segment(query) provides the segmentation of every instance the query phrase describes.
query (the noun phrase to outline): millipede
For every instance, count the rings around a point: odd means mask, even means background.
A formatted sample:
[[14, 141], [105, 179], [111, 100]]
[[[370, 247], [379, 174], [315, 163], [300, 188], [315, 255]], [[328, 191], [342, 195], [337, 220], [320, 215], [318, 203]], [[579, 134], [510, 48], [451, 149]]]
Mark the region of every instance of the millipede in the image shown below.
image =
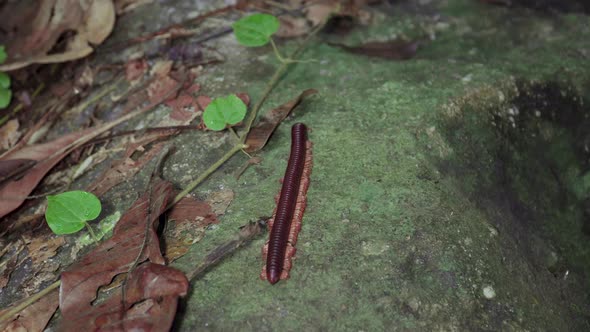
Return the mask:
[[297, 123], [292, 126], [291, 133], [291, 149], [288, 163], [282, 183], [280, 194], [275, 197], [277, 204], [272, 217], [267, 223], [270, 230], [270, 236], [263, 249], [263, 258], [266, 262], [261, 274], [260, 278], [274, 284], [280, 280], [289, 278], [289, 273], [296, 250], [295, 246], [306, 206], [306, 195], [309, 184], [312, 165], [312, 143], [308, 140], [306, 124]]

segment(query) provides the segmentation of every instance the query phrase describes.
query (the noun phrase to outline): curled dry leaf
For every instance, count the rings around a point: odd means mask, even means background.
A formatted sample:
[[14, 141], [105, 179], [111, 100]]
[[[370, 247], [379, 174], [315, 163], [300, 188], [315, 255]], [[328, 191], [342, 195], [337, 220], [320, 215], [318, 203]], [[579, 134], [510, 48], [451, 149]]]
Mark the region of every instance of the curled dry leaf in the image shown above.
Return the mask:
[[317, 93], [317, 90], [313, 89], [307, 89], [301, 93], [298, 97], [272, 110], [265, 114], [256, 126], [254, 126], [248, 135], [245, 143], [249, 146], [245, 150], [248, 152], [254, 152], [263, 148], [274, 131], [278, 126], [303, 99], [308, 96]]
[[[80, 58], [88, 55], [93, 51], [91, 44], [100, 44], [109, 35], [113, 28], [115, 20], [115, 10], [112, 0], [44, 0], [36, 1], [33, 6], [30, 1], [13, 1], [4, 6], [0, 12], [0, 29], [7, 32], [2, 35], [0, 44], [5, 44], [8, 57], [7, 61], [0, 66], [0, 70], [6, 71], [21, 68], [33, 63], [52, 63], [63, 62]], [[63, 51], [49, 54], [54, 48], [59, 39], [67, 31], [76, 32], [65, 40], [65, 47], [60, 47]]]
[[[160, 250], [159, 241], [156, 231], [160, 215], [166, 208], [174, 193], [171, 183], [158, 179], [151, 186], [145, 194], [137, 200], [116, 225], [111, 238], [103, 242], [62, 274], [60, 296], [60, 309], [64, 318], [61, 330], [74, 331], [103, 330], [124, 330], [165, 331], [169, 330], [176, 311], [178, 297], [185, 295], [188, 289], [188, 281], [182, 272], [164, 265], [164, 259]], [[102, 303], [93, 305], [97, 291], [101, 286], [109, 284], [116, 275], [127, 272], [135, 263], [150, 260], [140, 265], [132, 271], [125, 286], [125, 302], [120, 289]]]

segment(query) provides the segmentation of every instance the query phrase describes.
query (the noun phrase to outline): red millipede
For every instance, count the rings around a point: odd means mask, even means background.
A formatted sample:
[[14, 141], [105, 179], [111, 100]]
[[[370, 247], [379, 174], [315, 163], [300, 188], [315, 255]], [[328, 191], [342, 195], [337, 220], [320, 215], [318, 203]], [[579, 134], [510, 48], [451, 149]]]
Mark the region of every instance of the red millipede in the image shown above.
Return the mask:
[[267, 261], [260, 276], [263, 280], [267, 280], [272, 284], [289, 277], [289, 271], [291, 267], [291, 259], [295, 253], [295, 245], [301, 226], [301, 222], [306, 205], [306, 194], [309, 184], [309, 177], [311, 172], [312, 162], [311, 142], [307, 138], [307, 127], [302, 123], [297, 123], [292, 126], [292, 139], [290, 155], [278, 201], [273, 216], [268, 222], [270, 233], [269, 239], [263, 249], [263, 257]]

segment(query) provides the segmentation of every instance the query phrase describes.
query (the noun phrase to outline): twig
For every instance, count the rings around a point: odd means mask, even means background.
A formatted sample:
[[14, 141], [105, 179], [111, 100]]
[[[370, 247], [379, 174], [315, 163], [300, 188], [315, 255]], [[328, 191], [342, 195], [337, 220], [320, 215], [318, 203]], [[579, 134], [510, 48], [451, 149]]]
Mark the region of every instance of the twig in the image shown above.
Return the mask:
[[246, 244], [259, 235], [262, 234], [265, 228], [261, 222], [251, 222], [241, 228], [238, 234], [231, 240], [226, 243], [219, 246], [208, 254], [203, 261], [192, 271], [187, 274], [189, 282], [200, 276], [209, 268], [215, 265], [225, 258], [229, 256], [239, 248]]

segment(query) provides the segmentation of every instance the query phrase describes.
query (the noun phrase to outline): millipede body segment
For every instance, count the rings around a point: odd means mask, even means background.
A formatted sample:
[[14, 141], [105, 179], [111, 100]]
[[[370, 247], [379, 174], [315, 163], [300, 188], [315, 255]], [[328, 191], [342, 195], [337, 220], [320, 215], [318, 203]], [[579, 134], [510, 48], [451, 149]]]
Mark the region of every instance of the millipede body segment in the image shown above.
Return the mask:
[[295, 245], [306, 205], [306, 197], [312, 165], [311, 143], [307, 137], [307, 127], [302, 123], [296, 123], [292, 128], [292, 141], [290, 155], [281, 190], [277, 199], [277, 205], [272, 217], [268, 222], [270, 233], [269, 239], [263, 249], [263, 256], [266, 262], [260, 277], [274, 284], [280, 280], [288, 278], [292, 258], [295, 254]]

